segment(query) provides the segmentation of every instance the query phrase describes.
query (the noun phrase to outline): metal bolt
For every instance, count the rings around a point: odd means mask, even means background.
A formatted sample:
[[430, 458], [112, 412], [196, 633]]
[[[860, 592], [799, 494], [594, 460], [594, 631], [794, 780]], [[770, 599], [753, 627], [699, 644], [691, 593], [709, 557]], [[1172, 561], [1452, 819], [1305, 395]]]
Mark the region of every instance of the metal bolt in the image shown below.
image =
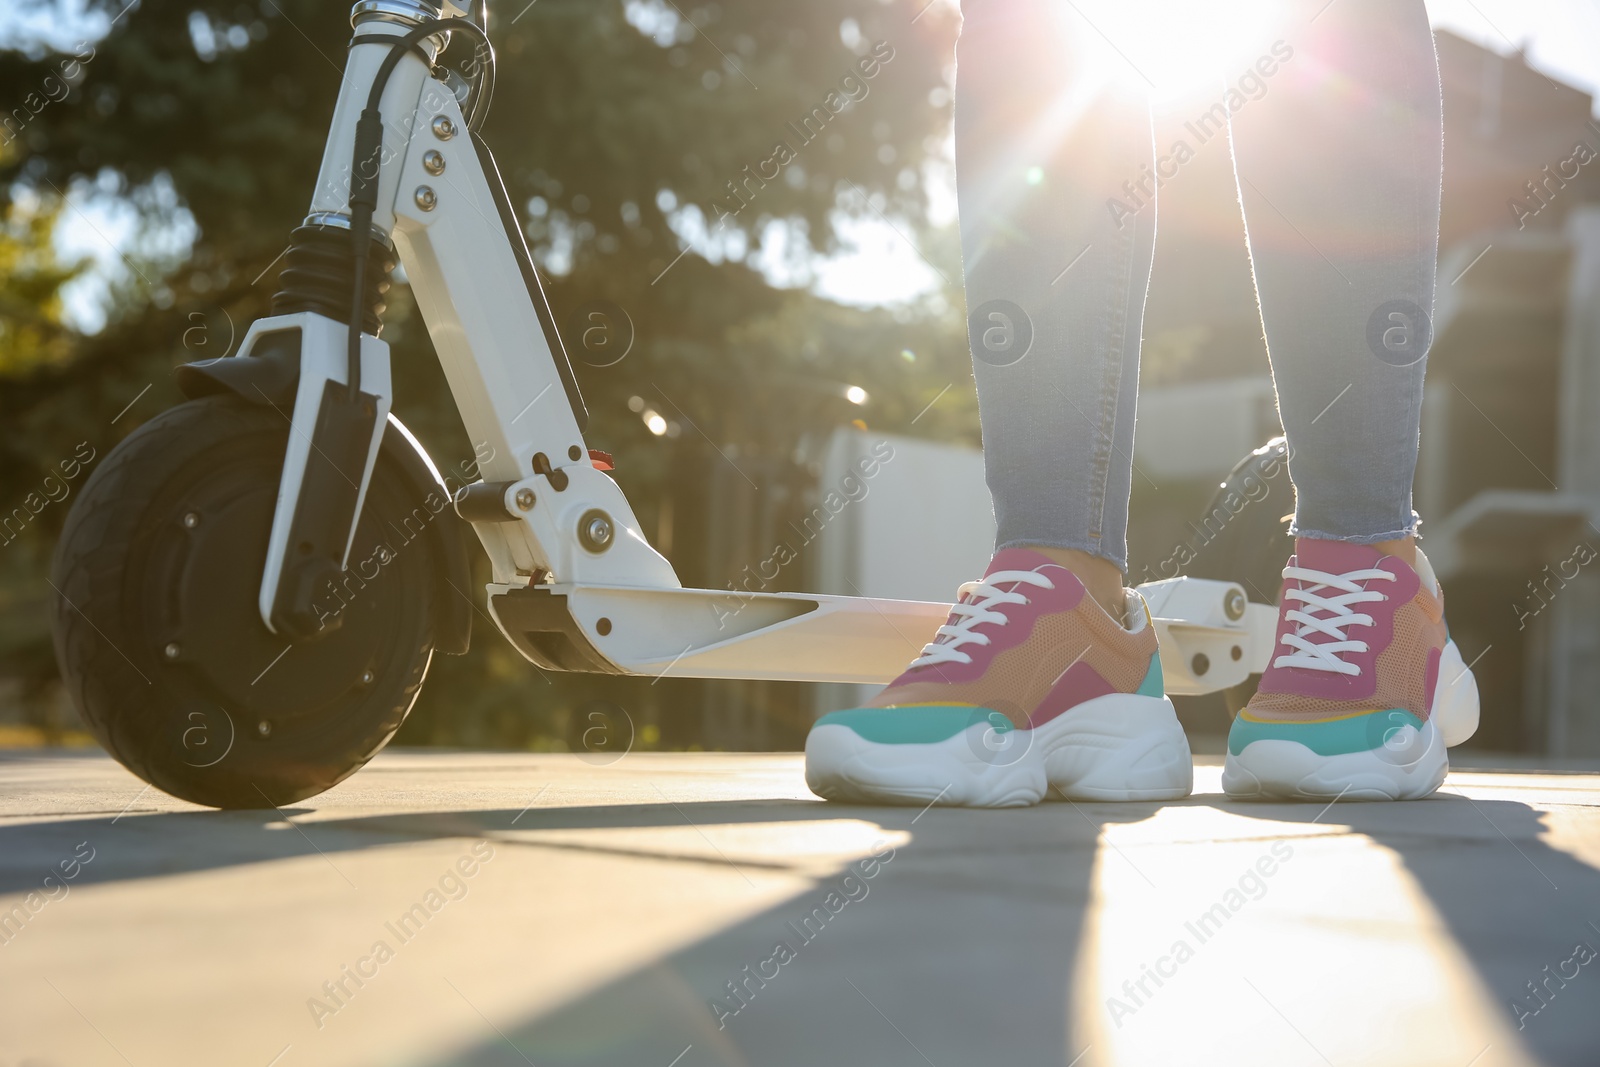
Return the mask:
[[584, 547], [593, 552], [603, 552], [609, 547], [614, 535], [614, 527], [610, 516], [597, 508], [584, 513], [579, 524], [579, 538]]
[[200, 521], [199, 513], [189, 512], [184, 515], [182, 522], [185, 528], [189, 529], [193, 529], [197, 527]]
[[1246, 599], [1241, 590], [1236, 587], [1228, 590], [1224, 598], [1224, 611], [1228, 619], [1237, 621], [1245, 615]]
[[272, 724], [266, 720], [262, 720], [258, 722], [257, 729], [258, 735], [263, 738], [270, 737], [272, 730]]
[[425, 170], [432, 175], [436, 176], [442, 174], [446, 168], [445, 160], [442, 154], [438, 150], [430, 149], [423, 154], [422, 161]]
[[425, 211], [432, 211], [437, 204], [437, 197], [431, 186], [423, 185], [415, 189], [414, 200], [418, 207]]
[[515, 501], [518, 508], [523, 511], [531, 510], [534, 507], [536, 499], [534, 492], [531, 489], [525, 488], [518, 489], [515, 495]]
[[1196, 677], [1202, 676], [1208, 672], [1210, 664], [1209, 657], [1204, 653], [1196, 653], [1193, 658], [1191, 665], [1193, 673]]
[[370, 669], [363, 672], [360, 677], [360, 683], [363, 685], [369, 685], [375, 680], [375, 673]]
[[456, 130], [452, 120], [448, 116], [440, 115], [433, 119], [431, 128], [435, 136], [441, 140], [450, 140], [455, 136]]
[[177, 660], [181, 654], [181, 646], [176, 642], [171, 642], [166, 645], [164, 649], [164, 654], [167, 660]]

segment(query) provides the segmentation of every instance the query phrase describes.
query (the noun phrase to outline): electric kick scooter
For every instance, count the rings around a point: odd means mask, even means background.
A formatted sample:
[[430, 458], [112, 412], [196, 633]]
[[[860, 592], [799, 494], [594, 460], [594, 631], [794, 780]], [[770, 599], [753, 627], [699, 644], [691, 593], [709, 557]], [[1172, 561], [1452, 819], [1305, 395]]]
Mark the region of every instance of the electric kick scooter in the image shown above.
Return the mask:
[[[71, 512], [54, 559], [56, 649], [63, 676], [85, 721], [112, 755], [147, 782], [192, 802], [226, 808], [283, 805], [320, 793], [364, 765], [398, 729], [418, 694], [433, 652], [464, 653], [474, 611], [462, 519], [470, 523], [493, 567], [486, 608], [501, 632], [528, 659], [546, 669], [658, 676], [884, 683], [947, 621], [948, 604], [812, 594], [738, 592], [684, 588], [667, 560], [649, 545], [623, 493], [585, 443], [586, 408], [491, 152], [477, 135], [494, 85], [485, 0], [462, 12], [444, 0], [362, 0], [353, 9], [354, 36], [308, 217], [294, 233], [270, 316], [252, 324], [235, 355], [178, 368], [186, 402], [144, 424], [103, 460]], [[1233, 581], [1180, 577], [1141, 586], [1155, 618], [1168, 693], [1197, 694], [1235, 686], [1266, 666], [1276, 618]], [[381, 297], [396, 259], [403, 264], [466, 429], [479, 452], [479, 480], [452, 494], [417, 441], [393, 414], [388, 344], [378, 338]], [[435, 65], [451, 33], [465, 33], [478, 44], [469, 77]]]

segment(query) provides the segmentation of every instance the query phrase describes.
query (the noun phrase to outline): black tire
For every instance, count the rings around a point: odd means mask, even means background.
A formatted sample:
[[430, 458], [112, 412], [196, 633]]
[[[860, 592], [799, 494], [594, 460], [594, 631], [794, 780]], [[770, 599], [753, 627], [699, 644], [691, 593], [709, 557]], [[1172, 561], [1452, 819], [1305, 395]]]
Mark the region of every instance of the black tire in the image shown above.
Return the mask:
[[[1279, 436], [1243, 458], [1220, 485], [1195, 528], [1189, 544], [1194, 554], [1183, 571], [1187, 576], [1239, 582], [1252, 602], [1277, 605], [1280, 593], [1282, 567], [1294, 548], [1288, 529], [1294, 506], [1294, 490], [1288, 475], [1286, 439]], [[1222, 692], [1230, 715], [1236, 715], [1255, 693], [1260, 675], [1254, 675]]]
[[399, 729], [420, 690], [433, 652], [431, 613], [433, 549], [417, 525], [431, 514], [415, 506], [402, 473], [381, 458], [372, 477], [343, 585], [320, 601], [330, 632], [296, 645], [266, 629], [255, 605], [290, 424], [276, 409], [220, 396], [185, 403], [155, 417], [118, 445], [87, 481], [66, 522], [53, 560], [54, 638], [58, 666], [83, 719], [111, 755], [143, 780], [179, 798], [218, 808], [255, 808], [293, 803], [326, 790], [364, 765]]

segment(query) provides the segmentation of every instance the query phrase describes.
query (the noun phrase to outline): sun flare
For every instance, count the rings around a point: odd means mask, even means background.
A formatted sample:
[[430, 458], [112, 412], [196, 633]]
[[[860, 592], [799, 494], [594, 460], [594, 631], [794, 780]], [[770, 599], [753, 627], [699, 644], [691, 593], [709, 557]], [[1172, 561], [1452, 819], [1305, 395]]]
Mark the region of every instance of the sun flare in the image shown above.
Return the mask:
[[1157, 102], [1219, 92], [1239, 71], [1251, 65], [1258, 56], [1269, 53], [1275, 41], [1289, 34], [1281, 5], [1264, 0], [1229, 0], [1225, 3], [1188, 0], [1074, 0], [1072, 7], [1077, 17], [1067, 28], [1104, 47], [1099, 50], [1109, 78], [1144, 84]]

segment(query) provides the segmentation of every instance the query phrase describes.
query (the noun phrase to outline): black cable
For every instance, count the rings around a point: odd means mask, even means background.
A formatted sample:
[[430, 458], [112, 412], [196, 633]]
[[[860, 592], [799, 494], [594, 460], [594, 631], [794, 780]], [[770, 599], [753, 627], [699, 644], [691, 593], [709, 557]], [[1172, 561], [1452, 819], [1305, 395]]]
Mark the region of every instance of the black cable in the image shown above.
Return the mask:
[[380, 102], [387, 83], [405, 53], [427, 37], [462, 29], [477, 38], [487, 58], [482, 65], [483, 85], [474, 104], [468, 129], [476, 129], [487, 114], [488, 98], [494, 86], [494, 53], [484, 28], [464, 18], [425, 21], [399, 37], [376, 71], [368, 99], [356, 125], [351, 168], [351, 189], [349, 201], [352, 259], [352, 298], [347, 351], [348, 396], [353, 404], [360, 395], [360, 344], [368, 245], [370, 241], [372, 218], [377, 202], [383, 135]]
[[[469, 121], [469, 128], [475, 131], [481, 129], [482, 118], [486, 116], [489, 103], [488, 97], [492, 94], [492, 80], [494, 59], [492, 50], [475, 48], [472, 93], [473, 111]], [[484, 34], [483, 40], [487, 43], [488, 21], [488, 0], [474, 0], [472, 13], [469, 17]], [[488, 94], [484, 93], [486, 81], [488, 82]]]

